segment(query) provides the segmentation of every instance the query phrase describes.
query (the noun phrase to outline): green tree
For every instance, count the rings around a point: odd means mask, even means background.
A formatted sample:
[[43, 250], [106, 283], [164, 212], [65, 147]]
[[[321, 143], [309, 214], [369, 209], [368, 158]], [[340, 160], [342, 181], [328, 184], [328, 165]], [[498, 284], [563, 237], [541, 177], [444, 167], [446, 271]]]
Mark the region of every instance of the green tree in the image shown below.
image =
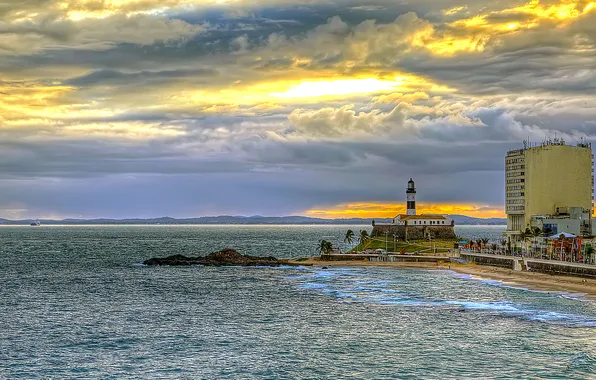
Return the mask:
[[529, 235], [525, 232], [530, 230], [528, 229], [525, 231], [520, 231], [520, 232], [519, 236], [522, 243], [522, 257], [524, 254], [524, 248], [526, 240], [528, 236]]
[[585, 255], [587, 259], [588, 262], [593, 262], [593, 257], [592, 257], [594, 253], [594, 248], [591, 246], [587, 246], [585, 249]]
[[360, 233], [359, 238], [359, 242], [364, 250], [366, 244], [370, 238], [367, 231], [365, 230], [361, 230]]
[[550, 236], [553, 232], [551, 228], [549, 227], [544, 227], [542, 231], [544, 237], [546, 237]]
[[325, 240], [321, 240], [319, 243], [319, 252], [322, 254], [327, 254], [331, 252], [333, 248], [331, 242]]
[[522, 241], [522, 256], [524, 256], [524, 247], [527, 255], [527, 239], [534, 236], [534, 235], [533, 231], [529, 228], [526, 228], [526, 229], [520, 232], [520, 237]]
[[346, 232], [346, 234], [344, 239], [344, 243], [345, 242], [350, 245], [353, 243], [354, 236], [354, 231], [350, 229]]
[[[535, 227], [531, 229], [532, 234], [532, 238], [533, 242], [532, 241], [532, 246], [535, 247], [537, 242], [537, 238], [541, 236], [543, 234], [542, 230], [538, 227]], [[541, 252], [541, 249], [540, 250]]]

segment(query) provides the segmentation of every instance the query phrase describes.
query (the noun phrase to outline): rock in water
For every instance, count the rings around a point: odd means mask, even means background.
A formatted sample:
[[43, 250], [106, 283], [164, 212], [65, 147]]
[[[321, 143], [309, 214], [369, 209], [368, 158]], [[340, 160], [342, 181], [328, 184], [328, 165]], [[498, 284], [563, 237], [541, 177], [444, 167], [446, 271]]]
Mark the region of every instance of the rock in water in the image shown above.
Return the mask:
[[188, 266], [193, 265], [216, 266], [268, 266], [272, 267], [285, 266], [300, 266], [305, 264], [292, 263], [287, 260], [280, 260], [274, 257], [262, 257], [243, 255], [231, 248], [227, 248], [223, 250], [211, 253], [204, 257], [187, 257], [179, 254], [163, 258], [152, 258], [142, 263], [149, 266]]

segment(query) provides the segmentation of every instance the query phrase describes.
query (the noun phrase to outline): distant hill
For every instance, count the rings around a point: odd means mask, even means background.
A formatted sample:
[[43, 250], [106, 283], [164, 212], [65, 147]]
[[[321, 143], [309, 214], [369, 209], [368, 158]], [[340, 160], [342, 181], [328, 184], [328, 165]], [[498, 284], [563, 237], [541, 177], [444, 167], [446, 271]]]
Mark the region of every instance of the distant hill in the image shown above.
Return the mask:
[[[211, 217], [187, 218], [176, 219], [178, 218], [165, 217], [148, 219], [140, 219], [136, 218], [128, 219], [75, 219], [53, 220], [41, 220], [41, 225], [79, 225], [122, 224], [126, 225], [141, 224], [145, 225], [170, 224], [216, 224], [223, 225], [227, 224], [238, 225], [266, 225], [271, 224], [294, 225], [330, 225], [334, 224], [351, 225], [371, 225], [373, 218], [324, 219], [299, 216], [267, 217], [263, 216], [213, 216]], [[502, 225], [506, 224], [506, 219], [502, 218], [490, 218], [488, 219], [476, 218], [460, 215], [450, 215], [454, 220], [456, 225]], [[0, 224], [9, 225], [27, 225], [35, 220], [9, 220], [0, 218]], [[384, 219], [373, 219], [378, 223], [390, 223], [392, 219]]]
[[478, 218], [470, 217], [462, 215], [449, 215], [454, 220], [456, 225], [507, 225], [507, 218]]

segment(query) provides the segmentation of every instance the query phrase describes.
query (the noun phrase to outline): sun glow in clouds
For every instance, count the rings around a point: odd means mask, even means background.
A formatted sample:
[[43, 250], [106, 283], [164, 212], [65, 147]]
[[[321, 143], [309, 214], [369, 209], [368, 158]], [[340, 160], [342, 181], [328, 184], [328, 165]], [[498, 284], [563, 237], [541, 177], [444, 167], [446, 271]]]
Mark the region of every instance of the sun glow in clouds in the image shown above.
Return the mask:
[[304, 82], [291, 86], [286, 92], [271, 93], [270, 96], [278, 98], [304, 98], [317, 97], [334, 96], [382, 92], [394, 90], [405, 82], [402, 78], [397, 78], [393, 81], [370, 78], [366, 79], [352, 79], [325, 81], [309, 82]]
[[[521, 28], [530, 29], [538, 27], [542, 21], [550, 20], [562, 23], [574, 20], [594, 10], [595, 10], [596, 2], [582, 3], [575, 1], [563, 1], [559, 4], [547, 5], [542, 4], [540, 0], [533, 0], [522, 6], [496, 11], [486, 14], [477, 15], [470, 18], [458, 20], [451, 24], [452, 27], [461, 27], [475, 29], [489, 29], [493, 31], [503, 31], [516, 30]], [[525, 16], [518, 21], [505, 21], [501, 23], [488, 21], [491, 16], [496, 16], [507, 17], [507, 15], [518, 17], [521, 15]]]
[[[419, 32], [412, 41], [414, 46], [426, 48], [435, 55], [446, 56], [451, 56], [461, 52], [480, 52], [484, 51], [491, 39], [525, 30], [537, 29], [542, 23], [553, 23], [558, 27], [567, 25], [587, 14], [596, 10], [596, 2], [591, 2], [571, 0], [564, 0], [558, 3], [550, 4], [544, 1], [536, 0], [531, 0], [524, 5], [486, 13], [460, 19], [448, 24], [447, 32], [439, 33], [435, 27], [431, 26]], [[446, 15], [451, 17], [466, 8], [454, 8], [442, 11]]]
[[[325, 209], [313, 209], [305, 211], [303, 214], [308, 216], [327, 219], [342, 218], [392, 218], [399, 214], [404, 214], [406, 211], [405, 204], [379, 203], [351, 203], [349, 204], [342, 204]], [[502, 207], [474, 205], [442, 204], [417, 204], [417, 211], [421, 214], [461, 214], [473, 217], [486, 218], [504, 218], [505, 214]]]

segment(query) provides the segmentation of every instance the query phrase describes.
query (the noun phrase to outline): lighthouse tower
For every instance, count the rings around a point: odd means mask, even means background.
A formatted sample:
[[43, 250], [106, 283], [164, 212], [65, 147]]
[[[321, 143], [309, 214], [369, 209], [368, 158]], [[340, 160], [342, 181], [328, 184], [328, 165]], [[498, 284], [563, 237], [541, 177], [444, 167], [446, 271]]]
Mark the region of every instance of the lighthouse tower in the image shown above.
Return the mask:
[[411, 177], [408, 183], [406, 192], [407, 200], [407, 215], [416, 215], [416, 208], [415, 199], [416, 193], [415, 184], [412, 178]]

